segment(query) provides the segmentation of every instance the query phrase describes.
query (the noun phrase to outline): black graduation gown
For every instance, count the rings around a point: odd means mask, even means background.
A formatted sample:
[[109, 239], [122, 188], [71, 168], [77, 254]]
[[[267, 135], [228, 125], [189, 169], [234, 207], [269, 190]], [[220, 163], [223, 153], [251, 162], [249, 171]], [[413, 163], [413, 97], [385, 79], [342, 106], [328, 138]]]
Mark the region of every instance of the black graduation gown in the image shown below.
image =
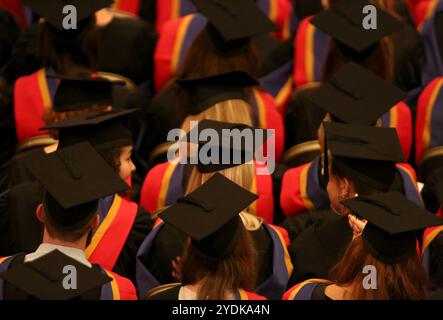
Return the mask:
[[105, 26], [99, 28], [99, 38], [100, 36], [98, 66], [100, 71], [110, 72], [122, 75], [134, 81], [137, 85], [152, 80], [153, 68], [153, 57], [156, 41], [156, 36], [155, 32], [151, 26], [140, 19], [135, 19], [114, 17], [110, 23]]
[[[422, 44], [421, 38], [415, 27], [407, 23], [404, 23], [402, 28], [391, 35], [390, 38], [393, 42], [394, 56], [394, 72], [393, 83], [403, 91], [408, 92], [421, 86], [421, 76], [424, 60], [424, 50]], [[414, 105], [408, 101], [410, 107], [414, 108]]]
[[[42, 226], [37, 219], [35, 214], [37, 207], [42, 201], [44, 191], [38, 182], [27, 182], [29, 183], [20, 184], [11, 189], [0, 198], [0, 219], [2, 228], [0, 231], [1, 249], [0, 256], [6, 256], [21, 252], [29, 253], [35, 251], [41, 243], [43, 233]], [[150, 215], [143, 207], [139, 206], [137, 214], [133, 225], [115, 265], [112, 271], [129, 279], [135, 282], [135, 258], [139, 247], [152, 228], [153, 224]]]
[[317, 131], [326, 114], [326, 112], [309, 101], [307, 98], [317, 90], [315, 85], [299, 89], [294, 92], [287, 106], [285, 122], [285, 149], [287, 150], [293, 146], [307, 141], [318, 140]]
[[293, 9], [296, 14], [297, 20], [300, 21], [307, 17], [318, 14], [319, 13], [324, 10], [321, 0], [292, 0]]
[[[168, 132], [173, 129], [181, 127], [188, 114], [185, 109], [183, 102], [187, 95], [183, 89], [174, 83], [171, 83], [163, 88], [160, 92], [155, 95], [145, 112], [144, 119], [144, 129], [150, 134], [145, 134], [140, 137], [140, 146], [137, 150], [138, 155], [146, 164], [146, 171], [154, 165], [167, 160], [165, 154], [150, 161], [149, 157], [153, 149], [167, 141]], [[252, 41], [256, 47], [259, 61], [258, 72], [258, 76], [265, 76], [291, 59], [292, 48], [290, 43], [284, 43], [276, 39], [270, 35], [261, 35], [253, 38]]]
[[[172, 262], [177, 256], [181, 256], [183, 252], [185, 242], [188, 236], [172, 226], [165, 224], [155, 239], [153, 245], [153, 249], [145, 263], [147, 267], [160, 283], [165, 284], [178, 281], [172, 277], [173, 266], [172, 268]], [[273, 245], [272, 240], [267, 232], [263, 227], [250, 233], [254, 241], [258, 255], [257, 264], [258, 275], [257, 281], [258, 285], [268, 278], [273, 272], [272, 260], [273, 254]]]
[[41, 24], [35, 23], [24, 30], [20, 36], [14, 44], [12, 61], [15, 74], [16, 78], [23, 76], [31, 74], [37, 71], [43, 67], [43, 63], [41, 57], [39, 53], [40, 47], [40, 40]]
[[40, 155], [44, 153], [44, 147], [37, 147], [16, 154], [7, 162], [0, 168], [0, 192], [5, 191], [12, 188], [17, 185], [23, 183], [35, 181], [34, 177], [26, 167], [25, 164], [26, 159]]
[[320, 278], [327, 279], [330, 270], [340, 259], [345, 249], [352, 239], [352, 229], [349, 227], [347, 218], [340, 217], [331, 211], [328, 213], [329, 217], [316, 223], [305, 230], [290, 244], [289, 251], [294, 268], [293, 273], [289, 281], [289, 287], [311, 278]]
[[[15, 151], [17, 145], [17, 141], [13, 109], [13, 105], [12, 92], [7, 88], [6, 83], [2, 84], [1, 73], [0, 76], [0, 141], [0, 164], [7, 162], [13, 155]], [[1, 184], [1, 174], [0, 176], [0, 186]]]
[[142, 243], [153, 227], [153, 223], [150, 215], [143, 207], [139, 206], [137, 214], [133, 225], [122, 250], [112, 271], [120, 275], [129, 279], [134, 283], [136, 279], [135, 275], [136, 269], [136, 255], [139, 248]]
[[441, 233], [430, 243], [429, 270], [429, 274], [433, 288], [443, 288], [443, 234]]
[[[318, 278], [327, 279], [331, 269], [339, 260], [342, 256], [347, 246], [352, 239], [353, 234], [352, 230], [349, 226], [347, 217], [340, 217], [331, 209], [326, 209], [301, 213], [293, 217], [289, 218], [281, 225], [287, 229], [291, 239], [294, 239], [288, 249], [294, 268], [293, 273], [289, 281], [289, 287], [311, 278]], [[391, 190], [405, 193], [400, 174], [397, 171]]]
[[[406, 8], [399, 4], [400, 15], [406, 20], [402, 28], [389, 36], [394, 48], [393, 59], [394, 63], [393, 82], [396, 86], [406, 92], [419, 88], [421, 85], [421, 75], [424, 57], [424, 53], [420, 35], [414, 27]], [[297, 144], [317, 139], [317, 130], [326, 113], [321, 109], [306, 99], [316, 91], [315, 87], [309, 86], [296, 90], [290, 99], [287, 106], [285, 125], [285, 149], [287, 150]], [[407, 100], [408, 104], [413, 110], [416, 102], [413, 100]]]
[[252, 43], [255, 45], [259, 63], [259, 70], [258, 77], [264, 76], [273, 71], [285, 63], [289, 61], [292, 57], [290, 54], [291, 42], [283, 42], [268, 34], [263, 35], [252, 37]]
[[[25, 161], [30, 157], [34, 157], [43, 153], [45, 149], [42, 147], [33, 147], [35, 148], [25, 150], [15, 154], [7, 161], [3, 162], [0, 162], [0, 193], [8, 189], [12, 188], [18, 184], [26, 182], [35, 181], [35, 179], [25, 166]], [[113, 96], [113, 109], [117, 110], [136, 109], [140, 108], [140, 101], [137, 95], [129, 91], [126, 87], [120, 86], [114, 86], [112, 94]], [[140, 129], [140, 118], [141, 110], [133, 113], [129, 116], [128, 125], [133, 137], [137, 137]], [[14, 129], [14, 137], [16, 140], [15, 129]], [[14, 121], [12, 113], [12, 118], [12, 122]], [[2, 129], [0, 126], [0, 133]]]
[[141, 142], [140, 147], [137, 151], [140, 158], [144, 160], [147, 165], [146, 171], [151, 167], [158, 163], [166, 161], [166, 153], [162, 157], [158, 157], [150, 161], [149, 157], [154, 148], [168, 141], [167, 140], [168, 132], [175, 128], [180, 128], [187, 115], [182, 104], [177, 101], [181, 101], [180, 96], [184, 94], [183, 90], [176, 84], [172, 84], [167, 86], [153, 98], [149, 107], [145, 110], [144, 119], [144, 126], [148, 132], [141, 137]]
[[[37, 298], [29, 293], [13, 285], [7, 281], [4, 281], [3, 292], [3, 300], [36, 300]], [[78, 300], [100, 300], [102, 286], [99, 285], [89, 290], [81, 287], [77, 283], [77, 288], [75, 291], [79, 292], [79, 295], [75, 295], [69, 299]], [[33, 268], [24, 263], [25, 254], [19, 254], [12, 262], [8, 269], [20, 269], [24, 277], [28, 277], [28, 271]], [[46, 292], [54, 281], [53, 275], [48, 275], [41, 273], [42, 280], [48, 284], [45, 288]], [[98, 273], [102, 272], [100, 267], [93, 264], [91, 272]], [[54, 297], [51, 299], [63, 299], [56, 290], [50, 294]], [[76, 276], [85, 277], [90, 277], [93, 282], [95, 277], [88, 272]], [[51, 270], [63, 270], [64, 265], [61, 265], [60, 268], [54, 268]], [[69, 258], [69, 260], [73, 260]]]
[[440, 56], [442, 61], [443, 61], [443, 12], [438, 12], [435, 18], [435, 28], [439, 49]]
[[178, 300], [179, 296], [179, 293], [182, 286], [179, 284], [176, 285], [164, 290], [157, 293], [148, 298], [146, 297], [142, 299], [145, 300], [170, 300], [168, 301], [174, 300]]
[[[283, 177], [285, 173], [289, 168], [282, 164], [276, 164], [274, 171], [272, 174], [273, 191], [274, 207], [274, 219], [273, 224], [278, 225], [286, 218], [281, 208], [280, 203], [280, 193], [281, 195]], [[290, 236], [289, 234], [290, 239], [294, 239]]]
[[430, 294], [430, 296], [426, 299], [429, 300], [443, 300], [443, 289], [440, 289], [436, 291]]
[[155, 25], [156, 7], [156, 0], [141, 0], [140, 6], [139, 17], [153, 26]]
[[15, 78], [15, 73], [12, 62], [12, 49], [15, 42], [19, 36], [20, 30], [15, 18], [11, 13], [1, 8], [0, 9], [0, 30], [6, 30], [0, 37], [0, 121], [0, 164], [5, 162], [13, 155], [17, 142], [15, 130], [13, 108], [13, 96], [12, 89]]
[[322, 300], [326, 301], [331, 300], [325, 293], [326, 287], [330, 285], [331, 284], [327, 284], [321, 283], [322, 284], [318, 284], [313, 291], [311, 298], [311, 300]]

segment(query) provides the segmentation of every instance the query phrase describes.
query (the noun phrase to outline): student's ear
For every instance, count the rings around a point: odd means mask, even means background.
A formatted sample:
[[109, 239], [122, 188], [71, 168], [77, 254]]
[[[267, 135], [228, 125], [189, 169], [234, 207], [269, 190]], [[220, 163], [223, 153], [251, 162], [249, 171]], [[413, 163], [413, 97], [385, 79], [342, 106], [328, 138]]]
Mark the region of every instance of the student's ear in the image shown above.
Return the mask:
[[43, 223], [44, 218], [44, 214], [43, 205], [41, 204], [39, 204], [36, 210], [36, 216], [39, 221], [39, 222]]
[[91, 229], [94, 230], [98, 228], [100, 222], [100, 218], [99, 214], [96, 214], [95, 218], [94, 219], [94, 220], [91, 225]]
[[341, 190], [341, 196], [346, 199], [347, 197], [348, 199], [349, 195], [354, 194], [354, 187], [353, 183], [346, 177], [342, 179]]

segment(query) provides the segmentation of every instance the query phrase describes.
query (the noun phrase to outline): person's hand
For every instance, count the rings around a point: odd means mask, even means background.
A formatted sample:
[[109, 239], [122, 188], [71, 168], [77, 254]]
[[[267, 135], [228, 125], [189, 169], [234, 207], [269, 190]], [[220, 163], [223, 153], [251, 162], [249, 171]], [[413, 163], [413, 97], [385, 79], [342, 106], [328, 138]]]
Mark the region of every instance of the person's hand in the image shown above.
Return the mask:
[[353, 231], [353, 238], [360, 236], [364, 229], [367, 223], [367, 220], [357, 218], [355, 215], [351, 214], [349, 214], [348, 217], [348, 221], [349, 225]]
[[172, 277], [179, 282], [181, 282], [181, 276], [182, 262], [180, 257], [178, 255], [172, 262], [173, 271], [172, 272]]

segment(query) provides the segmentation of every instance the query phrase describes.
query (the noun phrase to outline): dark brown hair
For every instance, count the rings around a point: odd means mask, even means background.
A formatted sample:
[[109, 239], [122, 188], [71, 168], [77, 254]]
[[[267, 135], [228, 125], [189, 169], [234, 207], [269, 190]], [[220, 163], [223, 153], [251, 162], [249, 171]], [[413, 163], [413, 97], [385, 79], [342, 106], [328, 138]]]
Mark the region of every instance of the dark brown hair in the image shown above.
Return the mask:
[[255, 46], [250, 40], [246, 48], [238, 52], [227, 55], [222, 55], [216, 51], [207, 34], [205, 28], [196, 38], [188, 50], [185, 59], [182, 71], [180, 75], [183, 79], [204, 77], [234, 71], [244, 70], [256, 78], [258, 71], [258, 57]]
[[96, 218], [97, 215], [93, 215], [89, 222], [73, 230], [66, 231], [68, 230], [59, 231], [59, 228], [51, 222], [51, 219], [46, 216], [46, 212], [44, 212], [43, 219], [43, 223], [49, 235], [54, 238], [69, 242], [75, 242], [82, 238], [87, 232], [91, 230], [92, 224]]
[[[393, 44], [389, 37], [385, 37], [384, 39], [380, 40], [374, 49], [374, 52], [367, 58], [357, 62], [362, 66], [371, 71], [383, 79], [388, 80], [392, 79], [394, 71], [393, 58]], [[349, 59], [344, 57], [337, 46], [336, 41], [331, 41], [323, 72], [323, 79], [327, 79], [332, 75], [340, 70], [342, 66], [350, 61]], [[396, 7], [392, 0], [384, 1], [386, 0], [370, 0], [370, 2], [382, 9], [397, 17], [398, 17]], [[330, 6], [340, 1], [338, 0], [329, 0]]]
[[201, 286], [198, 295], [198, 300], [223, 300], [227, 291], [234, 291], [241, 289], [251, 291], [255, 290], [257, 278], [256, 267], [256, 253], [253, 241], [248, 231], [242, 226], [238, 240], [232, 252], [221, 260], [217, 260], [206, 257], [189, 240], [185, 247], [182, 262], [182, 285], [191, 285], [201, 281]]
[[333, 156], [331, 160], [330, 158], [330, 170], [332, 175], [340, 179], [344, 179], [345, 178], [350, 179], [354, 187], [356, 193], [360, 195], [369, 196], [375, 193], [382, 192], [386, 192], [390, 190], [390, 187], [383, 188], [377, 189], [366, 184], [357, 179], [351, 179], [336, 165], [336, 161], [334, 157]]
[[121, 166], [120, 158], [122, 151], [122, 147], [116, 147], [99, 152], [102, 157], [114, 171], [118, 174]]
[[[376, 46], [375, 50], [369, 58], [358, 62], [361, 65], [383, 79], [388, 80], [392, 79], [393, 73], [393, 59], [390, 41], [389, 39], [382, 39]], [[350, 62], [350, 59], [344, 57], [343, 55], [339, 50], [335, 42], [331, 40], [331, 43], [326, 60], [323, 72], [323, 79], [327, 79], [332, 75], [338, 72], [346, 63]]]
[[[334, 281], [339, 286], [351, 288], [349, 296], [344, 299], [371, 300], [398, 300], [402, 299], [413, 300], [423, 299], [425, 296], [425, 290], [428, 285], [428, 280], [426, 272], [421, 263], [419, 256], [415, 251], [405, 260], [392, 265], [387, 265], [376, 259], [366, 250], [361, 237], [356, 237], [349, 245], [340, 261], [332, 268], [329, 278]], [[363, 288], [364, 278], [367, 274], [363, 273], [363, 268], [370, 265], [374, 266], [377, 272], [377, 289], [367, 289]]]
[[[52, 109], [54, 108], [49, 108], [45, 110], [45, 112], [43, 116], [43, 120], [46, 125], [50, 125], [65, 119], [72, 117], [95, 112], [102, 111], [107, 111], [111, 109], [109, 106], [96, 106], [94, 107], [86, 108], [73, 111], [65, 112], [57, 112]], [[58, 130], [49, 130], [49, 134], [53, 139], [58, 139]]]
[[53, 27], [46, 23], [42, 24], [40, 39], [41, 43], [40, 48], [40, 54], [44, 67], [52, 67], [58, 74], [73, 75], [80, 76], [89, 73], [96, 68], [98, 58], [99, 38], [98, 30], [94, 16], [78, 23], [79, 33], [71, 41]]

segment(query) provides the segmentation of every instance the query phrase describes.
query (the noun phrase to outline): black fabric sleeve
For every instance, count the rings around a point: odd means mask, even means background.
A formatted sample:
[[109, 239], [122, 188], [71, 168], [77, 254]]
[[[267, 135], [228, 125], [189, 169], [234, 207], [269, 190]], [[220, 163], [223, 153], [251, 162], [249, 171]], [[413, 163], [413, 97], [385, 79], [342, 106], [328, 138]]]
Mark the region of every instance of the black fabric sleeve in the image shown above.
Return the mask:
[[135, 272], [136, 258], [137, 252], [140, 246], [153, 227], [153, 222], [150, 215], [143, 207], [139, 206], [137, 214], [134, 223], [126, 241], [114, 267], [113, 271], [120, 275], [129, 278], [135, 284]]
[[293, 146], [303, 142], [317, 140], [317, 131], [325, 115], [325, 112], [307, 100], [307, 97], [317, 89], [314, 87], [306, 87], [298, 90], [294, 93], [289, 102], [287, 108], [285, 124], [285, 150], [287, 150]]
[[430, 243], [430, 256], [429, 272], [433, 287], [438, 288], [443, 288], [443, 234], [442, 232]]
[[289, 168], [284, 165], [280, 164], [276, 164], [275, 170], [272, 174], [273, 191], [274, 207], [274, 225], [278, 225], [284, 220], [285, 216], [281, 208], [280, 202], [280, 198], [282, 187], [282, 183], [284, 174], [288, 169]]

